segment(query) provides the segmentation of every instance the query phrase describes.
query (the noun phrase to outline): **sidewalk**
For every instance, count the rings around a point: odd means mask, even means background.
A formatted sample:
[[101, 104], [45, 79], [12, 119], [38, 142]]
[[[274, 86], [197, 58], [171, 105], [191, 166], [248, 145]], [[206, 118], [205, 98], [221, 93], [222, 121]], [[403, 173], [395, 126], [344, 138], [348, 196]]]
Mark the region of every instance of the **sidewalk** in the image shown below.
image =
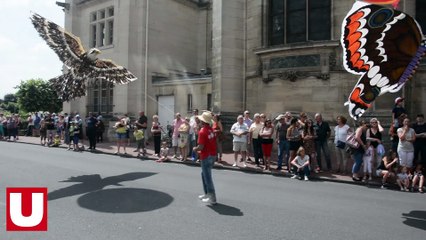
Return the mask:
[[[287, 173], [287, 170], [280, 170], [282, 171], [275, 170], [276, 166], [276, 162], [272, 161], [270, 168], [272, 169], [265, 171], [261, 168], [256, 167], [253, 157], [253, 162], [247, 160], [247, 167], [242, 167], [243, 163], [238, 161], [238, 167], [233, 167], [234, 159], [234, 153], [224, 153], [222, 157], [222, 162], [215, 164], [214, 168], [219, 169], [224, 169], [236, 171], [240, 171], [250, 173], [265, 174], [269, 174], [280, 177], [291, 177], [291, 175]], [[363, 182], [353, 182], [351, 175], [343, 175], [327, 172], [323, 172], [316, 174], [312, 172], [310, 179], [317, 181], [327, 181], [363, 185], [367, 185]], [[102, 143], [97, 143], [96, 153], [114, 155], [117, 148], [115, 142], [106, 142]], [[20, 143], [36, 145], [40, 145], [40, 139], [37, 137], [33, 137], [20, 136], [16, 143]], [[137, 158], [137, 153], [133, 152], [136, 148], [135, 143], [131, 142], [130, 146], [128, 146], [126, 150], [127, 154], [125, 155], [121, 154], [116, 157], [122, 157]], [[153, 147], [153, 143], [149, 143], [147, 146], [147, 156], [143, 159], [150, 160], [156, 160], [158, 157], [153, 156], [154, 152]], [[167, 163], [173, 163], [191, 165], [199, 165], [199, 163], [190, 160], [183, 162], [177, 159], [173, 159]], [[379, 179], [374, 179], [368, 183], [369, 186], [374, 186], [378, 187], [381, 185]], [[84, 139], [83, 143], [86, 150], [88, 147], [88, 141]], [[63, 144], [59, 147], [65, 149], [69, 146]], [[84, 151], [85, 153], [90, 154], [92, 153], [88, 151]], [[170, 156], [174, 155], [170, 149]]]

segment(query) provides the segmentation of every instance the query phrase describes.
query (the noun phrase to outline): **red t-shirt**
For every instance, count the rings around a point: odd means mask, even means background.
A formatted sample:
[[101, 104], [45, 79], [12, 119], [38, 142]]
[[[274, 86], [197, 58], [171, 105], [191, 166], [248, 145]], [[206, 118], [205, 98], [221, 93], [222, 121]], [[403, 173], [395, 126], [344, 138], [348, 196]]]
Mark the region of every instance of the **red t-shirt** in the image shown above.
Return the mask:
[[212, 128], [209, 126], [204, 126], [199, 132], [198, 139], [198, 143], [199, 145], [203, 145], [204, 147], [200, 152], [200, 160], [204, 160], [205, 159], [209, 156], [216, 156], [216, 138]]

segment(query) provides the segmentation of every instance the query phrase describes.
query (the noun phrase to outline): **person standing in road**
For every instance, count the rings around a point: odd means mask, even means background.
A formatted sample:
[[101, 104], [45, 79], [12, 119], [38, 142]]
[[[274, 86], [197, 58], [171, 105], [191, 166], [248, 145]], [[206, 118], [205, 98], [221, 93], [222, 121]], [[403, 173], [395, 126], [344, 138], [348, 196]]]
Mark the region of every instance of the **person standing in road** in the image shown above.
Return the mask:
[[87, 130], [86, 134], [89, 140], [89, 151], [94, 151], [96, 148], [96, 127], [98, 122], [96, 118], [94, 116], [92, 112], [89, 112], [89, 117], [86, 122]]
[[[143, 110], [139, 114], [139, 119], [135, 123], [136, 126], [141, 128], [143, 132], [145, 137], [143, 141], [148, 138], [147, 137], [146, 131], [148, 124], [147, 126], [148, 120], [148, 119]], [[148, 144], [144, 143], [145, 146]], [[147, 153], [145, 152], [144, 152], [145, 154]]]
[[414, 144], [413, 144], [416, 140], [416, 134], [414, 130], [415, 129], [410, 128], [410, 121], [407, 117], [403, 121], [403, 127], [399, 128], [398, 129], [397, 131], [399, 139], [399, 143], [398, 146], [397, 151], [399, 158], [401, 167], [407, 167], [409, 172], [410, 172], [413, 166], [414, 152]]
[[198, 145], [192, 150], [199, 152], [199, 158], [201, 163], [202, 173], [201, 172], [204, 194], [199, 196], [199, 199], [203, 202], [212, 204], [216, 204], [216, 195], [212, 177], [212, 169], [217, 156], [216, 149], [216, 138], [212, 128], [211, 128], [210, 124], [212, 121], [212, 113], [207, 111], [197, 117], [202, 123], [202, 127], [199, 132], [198, 139]]
[[421, 164], [426, 167], [426, 124], [424, 120], [424, 115], [422, 114], [418, 114], [416, 118], [416, 123], [411, 127], [415, 130], [416, 139], [414, 143], [414, 157], [415, 163], [420, 164]]
[[285, 165], [290, 166], [288, 165], [289, 151], [289, 143], [287, 139], [287, 131], [290, 125], [291, 124], [287, 124], [286, 119], [286, 115], [281, 114], [275, 119], [279, 121], [277, 125], [276, 126], [276, 139], [278, 151], [278, 159], [277, 166], [276, 170], [282, 170], [282, 168], [284, 157], [285, 159]]
[[323, 151], [327, 166], [328, 171], [331, 171], [332, 169], [331, 163], [330, 152], [328, 145], [328, 140], [331, 134], [331, 130], [329, 126], [328, 122], [323, 121], [322, 115], [320, 113], [316, 113], [315, 115], [315, 119], [316, 123], [314, 124], [314, 128], [316, 131], [317, 137], [315, 143], [317, 155], [317, 161], [319, 166], [321, 170], [323, 170], [322, 168], [321, 151]]
[[261, 160], [262, 158], [265, 165], [264, 155], [263, 157], [262, 151], [262, 147], [261, 138], [259, 134], [262, 129], [264, 125], [261, 123], [260, 119], [260, 115], [261, 114], [258, 113], [254, 114], [254, 121], [250, 127], [249, 128], [249, 141], [253, 147], [253, 153], [255, 161], [256, 166], [259, 167], [260, 165], [260, 158]]
[[163, 130], [161, 124], [160, 124], [158, 115], [154, 115], [152, 118], [153, 120], [151, 129], [151, 133], [154, 139], [154, 156], [159, 157], [160, 157], [161, 145], [161, 133]]
[[244, 123], [242, 114], [237, 117], [237, 122], [233, 124], [230, 131], [233, 136], [233, 144], [234, 158], [234, 162], [233, 167], [237, 167], [238, 154], [241, 153], [241, 156], [243, 160], [243, 167], [247, 167], [246, 162], [247, 140], [247, 136], [249, 132], [248, 126]]
[[[248, 126], [246, 127], [250, 128], [253, 122], [253, 121], [250, 117], [250, 113], [247, 109], [245, 112], [244, 110], [244, 123]], [[246, 150], [247, 157], [247, 161], [251, 161], [250, 156], [252, 154], [251, 152], [251, 148], [250, 137], [251, 136], [247, 135], [248, 140], [247, 143], [247, 152]], [[241, 160], [242, 162], [242, 159]]]

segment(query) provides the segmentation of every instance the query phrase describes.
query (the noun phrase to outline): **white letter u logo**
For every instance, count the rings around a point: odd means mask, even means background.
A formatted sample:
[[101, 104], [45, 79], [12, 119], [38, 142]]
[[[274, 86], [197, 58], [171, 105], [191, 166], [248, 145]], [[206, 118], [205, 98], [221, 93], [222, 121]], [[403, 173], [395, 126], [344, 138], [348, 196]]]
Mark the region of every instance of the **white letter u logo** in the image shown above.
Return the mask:
[[10, 215], [11, 219], [15, 225], [22, 227], [32, 227], [36, 226], [42, 222], [44, 209], [43, 202], [43, 193], [32, 193], [32, 210], [31, 215], [27, 217], [22, 215], [22, 193], [10, 193]]

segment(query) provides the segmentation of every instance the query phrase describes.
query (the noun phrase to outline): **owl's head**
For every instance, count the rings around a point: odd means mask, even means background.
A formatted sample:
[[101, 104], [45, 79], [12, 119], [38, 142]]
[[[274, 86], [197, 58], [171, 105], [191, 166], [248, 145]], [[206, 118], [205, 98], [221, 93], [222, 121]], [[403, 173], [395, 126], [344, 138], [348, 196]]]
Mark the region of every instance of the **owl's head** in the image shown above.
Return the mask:
[[98, 55], [102, 52], [98, 49], [96, 48], [92, 48], [88, 51], [87, 56], [88, 58], [93, 61], [97, 59], [97, 55]]

